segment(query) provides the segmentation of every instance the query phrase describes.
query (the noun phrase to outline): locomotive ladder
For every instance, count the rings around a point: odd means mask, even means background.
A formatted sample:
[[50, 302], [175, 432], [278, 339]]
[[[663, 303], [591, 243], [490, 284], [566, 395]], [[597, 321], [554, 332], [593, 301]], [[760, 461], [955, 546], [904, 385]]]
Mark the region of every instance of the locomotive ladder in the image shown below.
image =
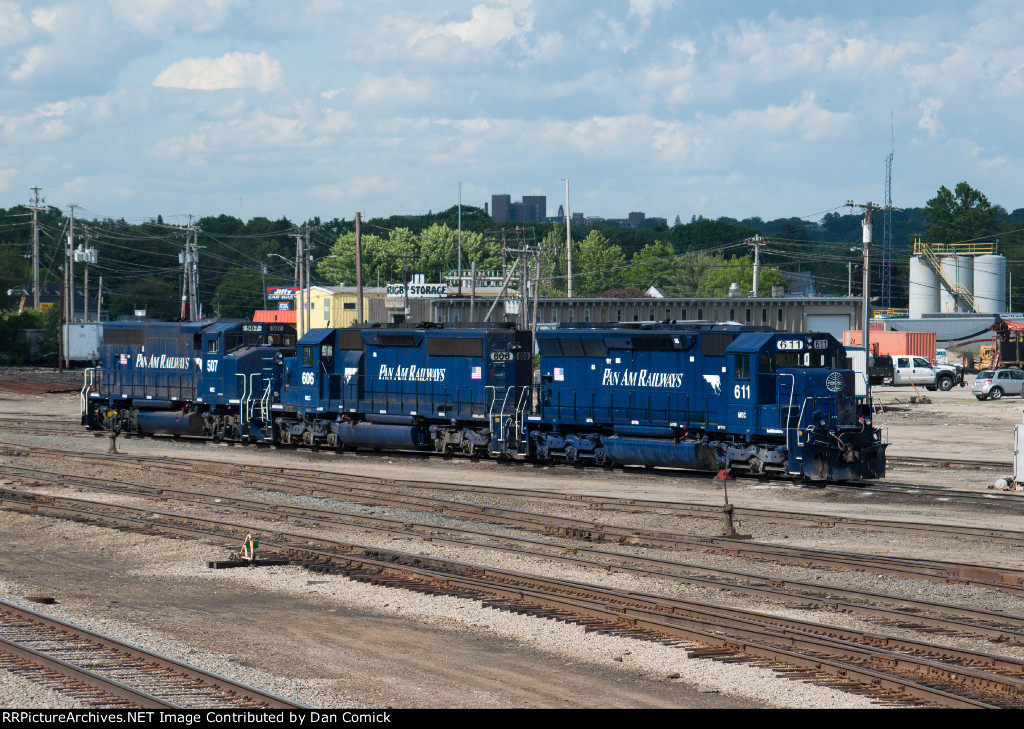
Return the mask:
[[[514, 403], [510, 411], [509, 406], [509, 398], [514, 395], [515, 387], [506, 387], [503, 392], [500, 407], [496, 410], [496, 406], [498, 402], [498, 388], [493, 386], [487, 386], [493, 393], [488, 416], [489, 422], [492, 429], [496, 429], [496, 442], [512, 446], [518, 444], [518, 423], [516, 419], [518, 412], [518, 404]], [[510, 450], [506, 447], [505, 451]]]

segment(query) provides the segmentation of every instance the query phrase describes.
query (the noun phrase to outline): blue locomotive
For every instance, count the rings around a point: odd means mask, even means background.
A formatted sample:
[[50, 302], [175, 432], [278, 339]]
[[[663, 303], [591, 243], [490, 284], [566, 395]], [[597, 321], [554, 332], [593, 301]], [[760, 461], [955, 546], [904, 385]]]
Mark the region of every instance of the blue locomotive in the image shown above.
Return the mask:
[[171, 434], [242, 440], [252, 437], [251, 424], [269, 410], [270, 401], [284, 356], [295, 353], [295, 330], [293, 325], [276, 323], [211, 321], [179, 323], [126, 321], [105, 323], [100, 367], [87, 370], [82, 395], [82, 422], [86, 427], [105, 430], [115, 428], [128, 434]]
[[799, 480], [841, 480], [883, 477], [885, 444], [871, 424], [870, 408], [856, 400], [854, 372], [846, 367], [845, 351], [830, 334], [789, 334], [755, 327], [657, 325], [643, 328], [565, 328], [537, 333], [541, 365], [536, 407], [514, 431], [516, 452], [541, 460], [604, 465], [635, 464], [712, 471], [730, 469], [757, 474], [787, 475]]
[[846, 367], [845, 350], [828, 334], [787, 334], [756, 327], [666, 324], [649, 326], [566, 325], [536, 334], [540, 380], [534, 381], [534, 336], [505, 324], [387, 325], [310, 330], [297, 342], [269, 331], [270, 324], [214, 323], [114, 325], [104, 340], [103, 367], [90, 372], [83, 394], [83, 424], [93, 428], [116, 428], [136, 434], [159, 433], [334, 448], [396, 449], [609, 467], [628, 464], [781, 475], [800, 480], [841, 480], [883, 477], [886, 445], [871, 423], [870, 409], [855, 397], [854, 372]]

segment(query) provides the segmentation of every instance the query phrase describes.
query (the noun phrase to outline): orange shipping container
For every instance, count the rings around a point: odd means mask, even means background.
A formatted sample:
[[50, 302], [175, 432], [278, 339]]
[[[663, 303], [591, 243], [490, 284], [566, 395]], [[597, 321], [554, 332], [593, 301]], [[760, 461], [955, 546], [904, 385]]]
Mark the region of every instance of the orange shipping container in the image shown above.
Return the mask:
[[[936, 352], [936, 334], [932, 332], [880, 331], [871, 331], [869, 339], [870, 347], [873, 355], [910, 355], [923, 357], [930, 361], [934, 359]], [[848, 330], [844, 332], [843, 342], [844, 346], [863, 346], [862, 332], [858, 330]]]

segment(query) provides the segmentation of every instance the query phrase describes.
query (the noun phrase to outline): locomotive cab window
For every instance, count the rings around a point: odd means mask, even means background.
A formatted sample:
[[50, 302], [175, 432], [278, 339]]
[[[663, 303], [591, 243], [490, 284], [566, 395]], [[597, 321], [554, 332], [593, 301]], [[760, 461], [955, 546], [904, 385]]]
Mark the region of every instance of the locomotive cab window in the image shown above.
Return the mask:
[[207, 341], [207, 354], [215, 354], [219, 353], [220, 346], [220, 342], [219, 338], [215, 338]]
[[334, 348], [332, 344], [326, 343], [321, 345], [321, 362], [326, 366], [333, 366], [334, 356], [333, 352]]
[[734, 355], [734, 367], [735, 379], [740, 380], [750, 380], [750, 355]]
[[226, 351], [229, 352], [233, 351], [241, 347], [243, 343], [243, 335], [239, 333], [230, 333], [225, 336]]
[[314, 347], [310, 346], [302, 346], [302, 365], [305, 367], [310, 367], [314, 366], [315, 360]]

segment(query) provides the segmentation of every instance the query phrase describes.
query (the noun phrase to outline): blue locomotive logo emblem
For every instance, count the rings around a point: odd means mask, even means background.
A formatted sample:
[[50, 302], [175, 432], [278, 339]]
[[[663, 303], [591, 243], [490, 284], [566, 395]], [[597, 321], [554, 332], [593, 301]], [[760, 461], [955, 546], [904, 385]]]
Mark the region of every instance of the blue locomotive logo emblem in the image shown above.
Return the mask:
[[842, 390], [844, 383], [844, 379], [841, 373], [837, 372], [831, 372], [826, 379], [826, 387], [830, 392], [837, 393]]

